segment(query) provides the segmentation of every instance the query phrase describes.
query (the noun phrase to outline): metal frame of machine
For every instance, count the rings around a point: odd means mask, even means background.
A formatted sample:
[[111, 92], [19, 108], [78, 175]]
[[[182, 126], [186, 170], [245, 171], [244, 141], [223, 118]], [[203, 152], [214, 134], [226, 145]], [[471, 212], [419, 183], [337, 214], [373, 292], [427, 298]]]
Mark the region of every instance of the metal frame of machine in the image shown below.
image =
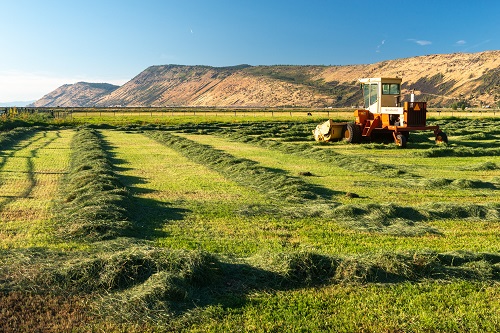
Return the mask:
[[364, 139], [370, 141], [378, 137], [391, 135], [397, 145], [405, 148], [410, 131], [420, 131], [433, 130], [437, 143], [448, 142], [446, 134], [440, 130], [439, 126], [430, 126], [426, 124], [427, 102], [415, 102], [413, 93], [411, 94], [410, 101], [401, 103], [401, 78], [364, 78], [359, 80], [363, 91], [365, 109], [359, 109], [354, 112], [355, 122], [351, 123], [335, 123], [330, 120], [317, 126], [313, 133], [316, 141], [332, 141], [344, 139], [352, 143], [359, 143]]

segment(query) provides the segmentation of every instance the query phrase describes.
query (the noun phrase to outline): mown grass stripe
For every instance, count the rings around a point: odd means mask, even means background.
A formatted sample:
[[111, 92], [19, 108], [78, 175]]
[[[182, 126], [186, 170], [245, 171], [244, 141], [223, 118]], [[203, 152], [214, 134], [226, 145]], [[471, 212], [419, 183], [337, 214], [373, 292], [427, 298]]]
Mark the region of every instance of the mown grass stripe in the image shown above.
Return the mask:
[[223, 151], [215, 149], [210, 146], [201, 144], [169, 133], [153, 131], [145, 134], [158, 141], [165, 144], [181, 153], [185, 156], [218, 172], [242, 185], [250, 187], [258, 191], [266, 194], [271, 198], [283, 200], [290, 202], [302, 202], [308, 200], [323, 200], [317, 192], [325, 192], [329, 190], [325, 189], [318, 190], [314, 185], [305, 182], [299, 178], [287, 175], [261, 166], [251, 160], [236, 157]]
[[[218, 129], [211, 126], [205, 128], [197, 126], [197, 130], [194, 130], [187, 125], [183, 128], [175, 129], [192, 133], [207, 133], [227, 137], [234, 141], [254, 144], [262, 147], [279, 151], [290, 154], [294, 154], [303, 157], [309, 157], [315, 160], [352, 171], [353, 170], [362, 170], [363, 172], [379, 176], [394, 177], [416, 177], [402, 168], [390, 165], [374, 162], [360, 156], [351, 156], [328, 150], [322, 149], [315, 147], [310, 144], [303, 144], [295, 143], [293, 144], [281, 142], [286, 140], [286, 136], [282, 133], [289, 133], [294, 124], [279, 122], [275, 123], [246, 124], [226, 124]], [[303, 139], [307, 138], [304, 133], [305, 129], [301, 127], [298, 129], [293, 129], [292, 134]]]
[[69, 142], [73, 132], [69, 130], [65, 131], [37, 130], [33, 136], [26, 137], [13, 146], [10, 150], [6, 149], [3, 162], [0, 166], [0, 223], [0, 247], [23, 247], [29, 244], [45, 245], [50, 234], [47, 230], [52, 213], [52, 200], [57, 191], [59, 181], [67, 167], [66, 163], [69, 158]]
[[[478, 204], [436, 203], [423, 204], [413, 207], [399, 205], [394, 203], [382, 204], [354, 205], [340, 205], [334, 202], [316, 200], [315, 205], [304, 205], [279, 209], [280, 214], [298, 218], [308, 216], [320, 216], [340, 222], [354, 229], [364, 230], [402, 236], [413, 236], [427, 234], [439, 234], [439, 231], [422, 223], [439, 219], [466, 219], [496, 221], [500, 220], [500, 205], [494, 203]], [[307, 144], [290, 145], [281, 143], [274, 140], [267, 140], [232, 132], [225, 137], [238, 142], [243, 142], [265, 148], [308, 158], [321, 163], [331, 163], [335, 165], [339, 165], [339, 161], [333, 162], [338, 157], [335, 152], [331, 155], [331, 151], [312, 147]], [[368, 162], [353, 156], [344, 156], [348, 158], [341, 163], [345, 163], [353, 169], [363, 166], [363, 172], [367, 169], [374, 171], [381, 165]], [[392, 170], [382, 168], [386, 172], [400, 174], [401, 170], [396, 169]], [[224, 136], [222, 131], [212, 130], [209, 134]], [[358, 164], [354, 165], [352, 160], [356, 160]]]
[[83, 241], [94, 241], [114, 238], [125, 235], [132, 230], [132, 224], [127, 216], [128, 193], [125, 187], [121, 184], [103, 147], [103, 143], [97, 131], [91, 129], [83, 128], [76, 133], [71, 143], [71, 152], [69, 169], [61, 184], [61, 196], [55, 208], [56, 221], [59, 226], [59, 234], [64, 238], [79, 239]]

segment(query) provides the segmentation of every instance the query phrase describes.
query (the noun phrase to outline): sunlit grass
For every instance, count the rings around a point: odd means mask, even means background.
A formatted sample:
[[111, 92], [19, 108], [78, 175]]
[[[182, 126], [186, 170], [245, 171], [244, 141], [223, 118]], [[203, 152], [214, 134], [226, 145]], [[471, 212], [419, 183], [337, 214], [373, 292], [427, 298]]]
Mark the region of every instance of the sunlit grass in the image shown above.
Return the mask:
[[[328, 254], [363, 253], [412, 250], [431, 250], [444, 252], [456, 249], [488, 252], [495, 250], [495, 235], [491, 231], [493, 223], [475, 223], [475, 236], [469, 233], [471, 222], [464, 228], [461, 221], [456, 220], [447, 224], [431, 223], [440, 233], [436, 234], [426, 234], [416, 237], [401, 237], [351, 230], [334, 218], [313, 217], [299, 219], [278, 213], [271, 208], [258, 209], [267, 202], [262, 196], [229, 181], [213, 171], [191, 161], [178, 152], [161, 145], [139, 134], [105, 131], [105, 137], [112, 147], [124, 180], [137, 198], [150, 199], [164, 203], [164, 210], [157, 207], [152, 211], [164, 214], [154, 225], [166, 235], [156, 237], [156, 243], [161, 246], [176, 249], [182, 248], [199, 249], [226, 255], [251, 256], [262, 251], [288, 251], [309, 249]], [[319, 178], [318, 185], [333, 187], [337, 190], [338, 183], [321, 182], [328, 175], [331, 182], [338, 173], [349, 173], [343, 169], [336, 169], [319, 163], [315, 164], [308, 158], [302, 158], [246, 144], [235, 143], [213, 136], [181, 135], [190, 139], [221, 149], [238, 157], [251, 158], [266, 167], [284, 169], [292, 175], [305, 168], [323, 177], [305, 177], [306, 182]], [[341, 198], [342, 203], [351, 203], [357, 200], [372, 200], [366, 197], [359, 199]], [[375, 195], [380, 190], [377, 183], [372, 183]], [[145, 206], [140, 212], [149, 218], [148, 210]], [[453, 238], [444, 237], [449, 231], [456, 234]], [[273, 202], [274, 206], [281, 206], [280, 202]], [[338, 195], [332, 199], [336, 200], [344, 195]], [[326, 206], [318, 209], [331, 209]], [[306, 205], [315, 204], [313, 200]], [[441, 193], [436, 198], [446, 194]]]
[[198, 316], [204, 320], [193, 328], [189, 332], [213, 332], [228, 331], [238, 327], [247, 332], [397, 332], [496, 332], [500, 327], [498, 316], [500, 312], [500, 292], [498, 286], [479, 283], [456, 282], [450, 284], [430, 283], [416, 284], [356, 286], [336, 286], [271, 293], [258, 293], [250, 296], [248, 301], [240, 307], [233, 309], [225, 309], [214, 307], [199, 311]]
[[69, 160], [69, 143], [73, 134], [72, 130], [64, 130], [60, 131], [39, 131], [32, 137], [22, 140], [12, 149], [3, 151], [4, 162], [1, 166], [0, 173], [0, 191], [2, 195], [0, 199], [0, 248], [17, 248], [31, 246], [51, 246], [51, 241], [47, 231], [52, 215], [51, 208], [53, 200], [57, 193], [60, 179], [66, 171]]
[[[500, 330], [499, 313], [498, 193], [500, 161], [497, 156], [468, 156], [426, 157], [420, 153], [434, 150], [434, 144], [417, 140], [406, 150], [383, 144], [350, 145], [343, 143], [319, 145], [309, 140], [311, 122], [283, 121], [235, 121], [185, 124], [180, 117], [173, 123], [116, 123], [122, 130], [105, 129], [105, 123], [93, 134], [101, 162], [89, 157], [80, 169], [86, 171], [105, 164], [102, 174], [118, 178], [111, 183], [125, 187], [119, 191], [128, 195], [121, 207], [133, 229], [98, 242], [83, 234], [80, 240], [65, 242], [51, 236], [56, 221], [60, 232], [70, 231], [74, 224], [64, 226], [65, 219], [50, 215], [51, 200], [68, 191], [58, 180], [71, 168], [68, 163], [78, 155], [87, 156], [85, 147], [72, 146], [73, 156], [69, 149], [74, 130], [39, 131], [33, 136], [19, 141], [15, 149], [5, 150], [0, 157], [0, 189], [2, 204], [0, 231], [0, 287], [7, 292], [33, 290], [50, 304], [55, 295], [84, 295], [89, 316], [74, 331], [141, 332], [183, 331], [192, 332], [248, 331], [253, 332], [283, 331], [412, 332], [452, 331], [493, 332]], [[485, 148], [497, 134], [495, 124], [484, 123], [484, 136], [472, 133], [473, 126], [465, 121], [450, 129], [450, 137], [458, 138], [457, 144]], [[8, 304], [9, 298], [1, 298], [2, 305]], [[93, 200], [94, 191], [84, 197]], [[230, 131], [243, 133], [239, 137]]]

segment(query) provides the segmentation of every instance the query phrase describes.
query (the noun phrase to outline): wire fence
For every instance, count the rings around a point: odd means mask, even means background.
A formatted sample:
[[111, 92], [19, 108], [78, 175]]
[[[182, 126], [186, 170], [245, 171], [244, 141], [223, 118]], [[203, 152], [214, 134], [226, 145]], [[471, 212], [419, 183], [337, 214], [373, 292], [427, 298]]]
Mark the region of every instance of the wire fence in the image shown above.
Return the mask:
[[[39, 113], [48, 115], [55, 118], [73, 118], [96, 117], [178, 117], [182, 116], [227, 117], [305, 117], [330, 118], [351, 118], [355, 109], [351, 108], [337, 109], [277, 108], [205, 108], [201, 107], [183, 108], [146, 108], [73, 108], [59, 107], [57, 108], [11, 107], [0, 108], [0, 115], [14, 115]], [[435, 118], [444, 117], [495, 117], [500, 116], [500, 109], [473, 109], [463, 110], [441, 109], [429, 109], [426, 116]]]

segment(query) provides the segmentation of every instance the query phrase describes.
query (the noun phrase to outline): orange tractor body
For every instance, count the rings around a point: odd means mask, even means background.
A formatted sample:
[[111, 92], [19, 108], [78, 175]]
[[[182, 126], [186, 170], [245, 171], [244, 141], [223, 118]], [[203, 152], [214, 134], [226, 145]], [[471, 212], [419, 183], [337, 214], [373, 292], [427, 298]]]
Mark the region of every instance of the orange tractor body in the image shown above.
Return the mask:
[[390, 135], [398, 146], [405, 147], [410, 132], [432, 130], [438, 143], [447, 142], [447, 135], [436, 126], [428, 126], [426, 117], [427, 111], [427, 102], [414, 102], [413, 93], [410, 102], [401, 103], [401, 78], [370, 78], [359, 80], [362, 85], [365, 109], [359, 109], [354, 112], [355, 121], [351, 123], [335, 123], [330, 120], [320, 125], [313, 131], [316, 141], [332, 141], [340, 139], [344, 139], [352, 143], [359, 143], [364, 140], [370, 141], [382, 136]]

